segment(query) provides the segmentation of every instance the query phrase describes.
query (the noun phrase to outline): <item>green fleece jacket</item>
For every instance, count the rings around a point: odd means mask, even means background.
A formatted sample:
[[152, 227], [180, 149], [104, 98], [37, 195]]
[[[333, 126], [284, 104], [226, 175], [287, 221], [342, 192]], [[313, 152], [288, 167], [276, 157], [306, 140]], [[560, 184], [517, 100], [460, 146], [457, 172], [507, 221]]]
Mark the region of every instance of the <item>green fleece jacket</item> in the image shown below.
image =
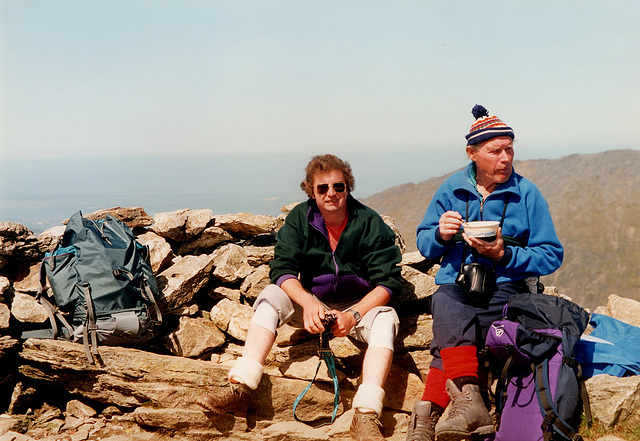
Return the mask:
[[299, 278], [303, 286], [323, 301], [338, 302], [358, 300], [378, 286], [382, 286], [392, 295], [401, 291], [401, 270], [398, 265], [401, 259], [400, 249], [395, 243], [395, 234], [376, 212], [349, 195], [347, 201], [349, 221], [340, 237], [335, 251], [331, 250], [324, 220], [314, 200], [310, 199], [296, 206], [288, 215], [285, 224], [278, 232], [274, 258], [270, 264], [270, 273], [271, 281], [279, 286], [289, 278]]

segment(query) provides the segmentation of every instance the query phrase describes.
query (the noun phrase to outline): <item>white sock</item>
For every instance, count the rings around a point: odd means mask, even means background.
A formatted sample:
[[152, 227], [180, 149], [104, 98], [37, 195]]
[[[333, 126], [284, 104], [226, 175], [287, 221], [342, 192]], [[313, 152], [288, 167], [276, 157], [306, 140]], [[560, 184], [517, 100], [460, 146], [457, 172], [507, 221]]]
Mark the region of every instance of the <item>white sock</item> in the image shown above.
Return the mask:
[[236, 363], [229, 373], [229, 380], [232, 380], [240, 382], [246, 385], [253, 390], [257, 389], [261, 379], [264, 369], [262, 365], [256, 361], [244, 357], [240, 357], [236, 362]]
[[359, 388], [353, 400], [352, 407], [358, 409], [362, 412], [375, 412], [378, 417], [381, 415], [385, 393], [384, 389], [372, 383], [362, 383]]

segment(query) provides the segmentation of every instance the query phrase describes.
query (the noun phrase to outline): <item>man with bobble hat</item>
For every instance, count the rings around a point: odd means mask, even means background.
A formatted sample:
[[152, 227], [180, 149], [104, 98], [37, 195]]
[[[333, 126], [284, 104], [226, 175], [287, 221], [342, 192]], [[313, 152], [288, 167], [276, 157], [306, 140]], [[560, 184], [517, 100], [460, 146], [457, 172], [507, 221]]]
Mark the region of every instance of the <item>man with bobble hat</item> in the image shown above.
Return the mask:
[[[427, 259], [441, 259], [441, 266], [436, 276], [439, 287], [430, 300], [434, 334], [430, 349], [433, 357], [426, 379], [423, 397], [416, 402], [409, 424], [407, 441], [450, 441], [476, 438], [492, 434], [495, 430], [478, 388], [478, 349], [483, 347], [488, 327], [502, 315], [503, 308], [510, 296], [538, 289], [538, 277], [552, 273], [560, 267], [563, 257], [563, 248], [556, 234], [547, 203], [535, 185], [513, 170], [515, 132], [495, 115], [491, 115], [483, 106], [477, 105], [472, 110], [475, 121], [466, 137], [466, 152], [471, 162], [467, 167], [448, 178], [435, 193], [417, 230], [417, 248]], [[496, 281], [481, 294], [468, 292], [460, 276], [465, 264], [479, 263]], [[480, 220], [502, 222], [494, 238], [486, 240], [467, 235], [462, 228], [462, 223]]]

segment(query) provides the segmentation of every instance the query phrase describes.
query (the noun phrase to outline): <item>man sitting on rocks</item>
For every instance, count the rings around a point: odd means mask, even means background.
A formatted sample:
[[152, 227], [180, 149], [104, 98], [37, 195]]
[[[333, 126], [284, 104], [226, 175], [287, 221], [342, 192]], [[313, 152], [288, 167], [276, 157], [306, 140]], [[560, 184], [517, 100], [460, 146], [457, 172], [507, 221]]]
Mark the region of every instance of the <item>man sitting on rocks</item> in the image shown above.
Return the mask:
[[286, 222], [278, 233], [274, 259], [270, 264], [271, 284], [264, 289], [254, 303], [254, 315], [250, 324], [243, 353], [229, 373], [229, 387], [219, 394], [202, 396], [197, 403], [206, 410], [218, 413], [231, 413], [245, 417], [251, 392], [258, 387], [263, 371], [263, 364], [274, 343], [276, 329], [285, 323], [305, 329], [313, 335], [324, 331], [323, 319], [329, 312], [337, 317], [331, 331], [336, 338], [349, 335], [369, 345], [363, 361], [362, 382], [353, 400], [355, 411], [350, 431], [355, 440], [382, 440], [379, 421], [384, 393], [383, 386], [390, 368], [399, 321], [396, 312], [387, 305], [393, 293], [401, 291], [400, 270], [401, 251], [395, 244], [395, 235], [378, 214], [351, 196], [354, 180], [350, 165], [332, 154], [314, 156], [307, 166], [305, 179], [300, 185], [310, 199], [296, 206], [287, 217]]

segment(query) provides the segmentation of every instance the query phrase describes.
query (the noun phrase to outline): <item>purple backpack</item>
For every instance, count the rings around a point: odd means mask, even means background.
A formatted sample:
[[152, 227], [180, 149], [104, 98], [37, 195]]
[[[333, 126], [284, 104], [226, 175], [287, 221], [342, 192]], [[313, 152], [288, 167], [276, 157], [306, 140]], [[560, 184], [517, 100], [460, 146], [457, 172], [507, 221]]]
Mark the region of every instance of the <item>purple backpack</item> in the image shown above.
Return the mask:
[[532, 293], [512, 296], [505, 307], [504, 319], [494, 322], [489, 328], [486, 339], [486, 351], [493, 363], [497, 361], [499, 374], [495, 394], [496, 413], [498, 425], [494, 441], [533, 441], [566, 440], [577, 441], [583, 439], [576, 433], [583, 407], [589, 420], [591, 415], [579, 365], [574, 361], [574, 347], [588, 323], [588, 313], [576, 304], [561, 298], [540, 294]]

